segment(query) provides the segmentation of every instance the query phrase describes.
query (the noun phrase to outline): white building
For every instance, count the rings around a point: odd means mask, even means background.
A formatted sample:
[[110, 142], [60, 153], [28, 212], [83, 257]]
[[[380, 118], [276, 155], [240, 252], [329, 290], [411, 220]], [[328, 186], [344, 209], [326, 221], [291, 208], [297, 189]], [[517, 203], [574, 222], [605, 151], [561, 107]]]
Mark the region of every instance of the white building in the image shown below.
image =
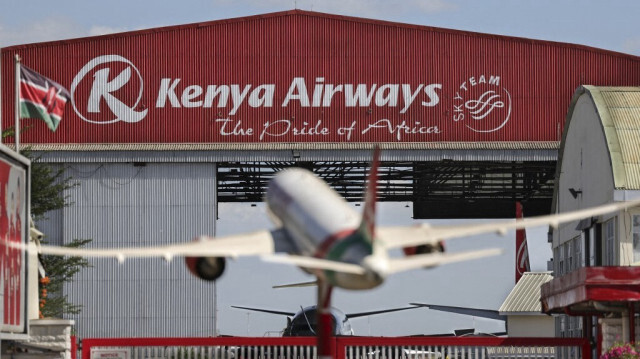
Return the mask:
[[[627, 210], [564, 224], [554, 231], [552, 237], [554, 272], [555, 279], [542, 287], [542, 298], [545, 311], [552, 313], [565, 313], [572, 316], [560, 316], [556, 324], [556, 336], [564, 336], [598, 338], [598, 324], [601, 325], [602, 340], [597, 348], [605, 350], [615, 341], [638, 341], [640, 332], [635, 326], [640, 298], [640, 268], [636, 267], [640, 260], [640, 208]], [[640, 198], [640, 87], [605, 87], [583, 86], [576, 91], [569, 110], [558, 161], [554, 199], [555, 212], [561, 213], [615, 202]]]
[[498, 311], [500, 315], [506, 316], [506, 327], [508, 337], [548, 337], [553, 336], [554, 328], [554, 318], [541, 312], [542, 308], [540, 300], [540, 291], [541, 285], [553, 279], [551, 272], [526, 272], [514, 287], [501, 306]]

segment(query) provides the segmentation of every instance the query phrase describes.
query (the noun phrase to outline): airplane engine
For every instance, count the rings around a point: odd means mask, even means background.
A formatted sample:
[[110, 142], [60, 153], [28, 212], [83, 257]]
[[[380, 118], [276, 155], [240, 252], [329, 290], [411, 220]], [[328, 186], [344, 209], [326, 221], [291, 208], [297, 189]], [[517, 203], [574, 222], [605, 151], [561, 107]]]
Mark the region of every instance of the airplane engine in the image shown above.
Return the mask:
[[213, 281], [219, 278], [223, 274], [226, 264], [226, 259], [223, 257], [186, 257], [185, 259], [187, 267], [192, 274], [201, 279], [209, 281]]
[[403, 251], [406, 256], [418, 255], [421, 254], [427, 254], [439, 252], [441, 253], [445, 252], [445, 249], [443, 241], [440, 241], [434, 244], [427, 244], [411, 247], [407, 247], [403, 248]]

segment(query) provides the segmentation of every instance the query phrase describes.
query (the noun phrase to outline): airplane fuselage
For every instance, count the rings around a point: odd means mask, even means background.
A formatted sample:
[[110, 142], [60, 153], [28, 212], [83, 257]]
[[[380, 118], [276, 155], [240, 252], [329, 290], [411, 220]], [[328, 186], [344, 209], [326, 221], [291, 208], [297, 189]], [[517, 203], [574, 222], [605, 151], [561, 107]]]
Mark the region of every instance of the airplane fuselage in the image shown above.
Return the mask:
[[[311, 306], [306, 308], [295, 314], [283, 332], [283, 336], [317, 336], [317, 311], [316, 306]], [[332, 335], [337, 336], [354, 335], [353, 330], [347, 316], [342, 312], [336, 308], [332, 307], [330, 311], [331, 317]]]
[[[286, 232], [294, 247], [299, 255], [307, 256], [361, 265], [367, 268], [367, 258], [372, 255], [372, 241], [357, 229], [361, 220], [361, 215], [354, 210], [351, 205], [335, 192], [323, 181], [308, 171], [301, 169], [289, 169], [279, 172], [270, 182], [266, 195], [266, 202], [269, 210]], [[367, 289], [375, 287], [382, 283], [384, 275], [371, 267], [366, 274], [362, 275], [324, 271], [314, 271], [314, 274], [321, 276], [335, 286], [348, 289]]]

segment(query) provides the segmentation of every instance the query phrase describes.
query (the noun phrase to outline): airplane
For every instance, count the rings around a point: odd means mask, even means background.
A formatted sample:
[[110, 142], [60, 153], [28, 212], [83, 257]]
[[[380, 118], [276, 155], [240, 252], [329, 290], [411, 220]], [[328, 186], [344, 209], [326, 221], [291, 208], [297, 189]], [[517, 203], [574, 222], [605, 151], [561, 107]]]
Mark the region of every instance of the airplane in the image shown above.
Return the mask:
[[[189, 269], [196, 277], [213, 282], [224, 273], [226, 257], [259, 256], [268, 261], [295, 265], [312, 274], [328, 286], [357, 290], [379, 287], [390, 274], [421, 268], [432, 268], [440, 265], [502, 254], [501, 249], [484, 249], [464, 252], [448, 253], [442, 243], [446, 240], [474, 235], [492, 233], [504, 235], [508, 230], [547, 225], [555, 228], [561, 223], [604, 214], [640, 205], [640, 200], [614, 203], [567, 213], [525, 218], [517, 221], [500, 221], [491, 223], [449, 226], [432, 226], [426, 223], [409, 226], [376, 226], [375, 219], [377, 176], [380, 152], [376, 146], [366, 188], [362, 215], [357, 213], [354, 208], [325, 182], [309, 171], [301, 168], [291, 168], [278, 172], [269, 183], [265, 198], [268, 213], [278, 228], [218, 237], [203, 235], [191, 242], [165, 246], [105, 249], [75, 248], [41, 245], [35, 247], [39, 254], [50, 255], [116, 258], [121, 263], [127, 258], [158, 257], [170, 260], [176, 256], [184, 256]], [[389, 257], [388, 250], [400, 247], [410, 254], [400, 257]], [[29, 250], [28, 246], [6, 242], [7, 245]]]
[[[252, 255], [261, 255], [268, 261], [293, 264], [312, 274], [333, 287], [358, 290], [378, 287], [391, 273], [427, 267], [501, 254], [501, 249], [486, 249], [456, 253], [446, 253], [440, 241], [440, 230], [435, 237], [426, 226], [400, 227], [375, 227], [376, 184], [379, 152], [376, 148], [365, 194], [364, 214], [360, 215], [351, 205], [312, 172], [299, 168], [286, 169], [275, 175], [268, 185], [265, 198], [269, 214], [278, 227], [273, 230], [262, 230], [249, 233], [220, 237], [200, 236], [194, 242], [160, 247], [105, 249], [76, 249], [43, 245], [38, 248], [39, 254], [93, 257], [113, 257], [122, 262], [127, 258], [156, 256], [170, 260], [175, 256], [185, 256], [187, 266], [194, 275], [202, 279], [212, 281], [220, 277], [225, 270], [225, 258]], [[419, 248], [418, 254], [400, 258], [392, 258], [387, 255], [388, 249], [412, 246]]]
[[[116, 258], [121, 263], [127, 258], [144, 257], [160, 257], [170, 261], [175, 256], [184, 256], [189, 270], [200, 279], [214, 281], [224, 273], [226, 257], [258, 255], [269, 261], [294, 265], [317, 276], [318, 359], [331, 359], [331, 324], [330, 301], [333, 288], [362, 290], [374, 288], [382, 284], [389, 275], [399, 272], [498, 255], [503, 251], [499, 249], [486, 249], [455, 253], [445, 252], [442, 241], [457, 238], [490, 233], [505, 235], [508, 230], [547, 225], [556, 228], [562, 223], [604, 214], [640, 205], [640, 200], [613, 203], [571, 212], [529, 218], [516, 221], [504, 221], [481, 224], [433, 227], [425, 223], [412, 226], [376, 227], [375, 219], [377, 176], [380, 152], [376, 146], [368, 179], [362, 215], [356, 212], [347, 201], [311, 172], [300, 168], [292, 168], [278, 172], [269, 183], [265, 199], [268, 211], [278, 228], [221, 237], [200, 236], [193, 242], [166, 246], [105, 249], [82, 249], [43, 245], [35, 246], [38, 254], [48, 255]], [[388, 250], [398, 248], [414, 254], [396, 258], [388, 256]], [[8, 246], [31, 250], [29, 245], [4, 242]]]
[[[317, 306], [313, 305], [302, 308], [297, 312], [289, 312], [265, 309], [240, 306], [231, 306], [232, 308], [243, 309], [251, 311], [287, 316], [287, 325], [282, 332], [282, 337], [303, 336], [315, 336], [317, 332]], [[337, 308], [333, 307], [330, 308], [332, 319], [332, 323], [331, 328], [333, 336], [349, 336], [355, 334], [349, 321], [350, 319], [392, 312], [419, 308], [415, 306], [410, 307], [406, 307], [364, 312], [346, 314]]]
[[[516, 221], [503, 221], [481, 224], [446, 226], [433, 226], [423, 223], [412, 226], [376, 227], [375, 220], [376, 189], [379, 149], [376, 147], [365, 193], [364, 213], [360, 215], [336, 192], [310, 171], [299, 168], [291, 168], [278, 172], [268, 185], [265, 199], [268, 211], [278, 228], [220, 237], [201, 236], [189, 243], [152, 247], [101, 249], [87, 249], [40, 245], [36, 247], [39, 254], [64, 256], [111, 257], [123, 262], [126, 258], [147, 257], [160, 257], [170, 261], [174, 256], [185, 256], [188, 269], [199, 278], [212, 281], [220, 277], [225, 270], [225, 258], [232, 257], [258, 255], [269, 261], [296, 265], [333, 287], [358, 290], [378, 287], [390, 274], [420, 268], [430, 268], [445, 264], [501, 254], [501, 249], [485, 249], [465, 252], [449, 253], [444, 250], [443, 241], [478, 234], [495, 233], [503, 235], [509, 230], [546, 225], [556, 227], [561, 223], [604, 214], [640, 205], [640, 200], [614, 203], [566, 213], [526, 218]], [[397, 258], [390, 258], [387, 251], [394, 248], [414, 248], [415, 254]], [[6, 243], [11, 246], [22, 246], [12, 242]]]

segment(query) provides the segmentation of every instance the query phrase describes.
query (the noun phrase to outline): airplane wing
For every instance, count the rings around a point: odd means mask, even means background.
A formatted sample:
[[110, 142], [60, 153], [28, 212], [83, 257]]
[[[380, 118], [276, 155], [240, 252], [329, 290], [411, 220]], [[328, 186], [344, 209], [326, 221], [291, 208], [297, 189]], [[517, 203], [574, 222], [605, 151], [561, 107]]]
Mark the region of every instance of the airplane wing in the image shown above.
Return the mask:
[[434, 253], [422, 254], [399, 258], [389, 258], [389, 273], [393, 273], [415, 269], [434, 267], [440, 265], [457, 262], [470, 260], [490, 256], [501, 255], [503, 251], [502, 249], [482, 249], [484, 250], [479, 250], [451, 253], [444, 253], [438, 252]]
[[319, 281], [315, 280], [314, 281], [297, 283], [284, 284], [280, 285], [275, 285], [271, 287], [275, 289], [287, 288], [306, 287], [313, 286], [317, 286]]
[[[493, 256], [502, 254], [504, 250], [496, 248], [452, 253], [430, 253], [398, 258], [389, 258], [389, 274], [409, 270], [433, 267], [445, 264], [476, 259], [489, 256]], [[286, 255], [273, 255], [269, 256], [263, 256], [264, 260], [277, 263], [290, 264], [305, 268], [312, 269], [330, 270], [338, 272], [357, 274], [363, 274], [367, 271], [361, 266], [354, 264], [309, 257]], [[276, 286], [273, 288], [280, 288], [310, 286], [318, 284], [314, 281], [312, 282], [298, 283]]]
[[[121, 262], [127, 258], [144, 257], [160, 257], [170, 261], [174, 256], [213, 257], [231, 257], [255, 255], [261, 255], [268, 261], [291, 264], [306, 268], [336, 271], [357, 274], [365, 274], [365, 269], [359, 265], [301, 256], [270, 255], [276, 252], [291, 252], [286, 249], [292, 245], [282, 229], [264, 230], [242, 234], [219, 237], [200, 236], [195, 242], [163, 246], [118, 248], [114, 249], [83, 249], [42, 245], [37, 247], [37, 253], [48, 255], [116, 258]], [[633, 207], [640, 205], [640, 200], [614, 203], [566, 213], [527, 218], [516, 221], [506, 221], [469, 225], [434, 227], [425, 224], [409, 227], [381, 227], [376, 230], [377, 243], [387, 248], [410, 247], [455, 238], [488, 233], [506, 234], [508, 230], [548, 225], [554, 227], [562, 223], [605, 214]], [[431, 266], [499, 254], [496, 249], [479, 251], [447, 254], [431, 254], [417, 255], [396, 260], [392, 259], [392, 272]], [[27, 246], [13, 242], [4, 242], [7, 246], [18, 247], [23, 250], [30, 250]]]
[[[272, 254], [280, 244], [276, 243], [281, 236], [280, 230], [262, 230], [243, 234], [218, 237], [201, 236], [192, 242], [173, 245], [148, 247], [134, 247], [107, 249], [75, 248], [42, 245], [36, 248], [38, 253], [46, 255], [92, 257], [115, 258], [122, 262], [127, 258], [150, 257], [160, 257], [170, 261], [174, 256], [186, 256], [201, 257], [205, 256], [218, 257], [231, 257]], [[11, 241], [6, 244], [16, 246]]]
[[356, 264], [334, 261], [312, 257], [293, 255], [267, 255], [262, 257], [262, 259], [269, 262], [287, 264], [295, 265], [304, 268], [312, 269], [329, 270], [339, 272], [364, 275], [367, 271], [361, 266]]
[[389, 309], [372, 311], [355, 313], [350, 313], [346, 314], [346, 317], [350, 319], [366, 316], [368, 316], [387, 313], [392, 312], [414, 309], [418, 307], [419, 306], [414, 306], [410, 307], [406, 307]]
[[251, 311], [262, 312], [271, 314], [282, 315], [291, 317], [295, 316], [295, 314], [297, 313], [272, 310], [256, 308], [247, 307], [239, 306], [233, 306], [232, 304], [231, 308], [243, 309]]
[[640, 200], [613, 203], [565, 213], [525, 218], [517, 221], [511, 220], [479, 224], [440, 227], [427, 224], [406, 227], [380, 227], [376, 229], [376, 237], [381, 245], [387, 248], [396, 248], [417, 246], [423, 244], [429, 244], [444, 240], [482, 234], [493, 233], [504, 235], [507, 231], [540, 226], [550, 226], [556, 228], [562, 223], [574, 221], [580, 219], [597, 216], [633, 207], [640, 206]]
[[506, 316], [500, 315], [498, 310], [481, 309], [464, 307], [449, 306], [428, 304], [424, 303], [408, 303], [417, 307], [424, 307], [429, 309], [460, 314], [497, 320], [506, 321]]

